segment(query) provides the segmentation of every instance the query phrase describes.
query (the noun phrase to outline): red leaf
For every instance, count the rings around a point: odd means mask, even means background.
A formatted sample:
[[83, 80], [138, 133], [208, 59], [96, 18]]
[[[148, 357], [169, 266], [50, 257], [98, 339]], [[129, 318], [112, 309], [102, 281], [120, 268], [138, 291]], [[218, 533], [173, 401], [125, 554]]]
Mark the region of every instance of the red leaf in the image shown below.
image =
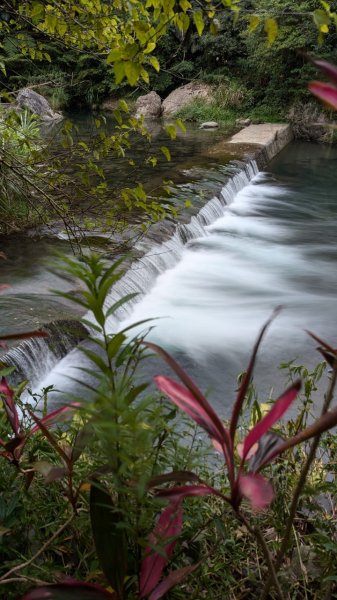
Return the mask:
[[291, 438], [286, 440], [277, 447], [274, 452], [268, 455], [260, 464], [259, 469], [272, 461], [277, 456], [289, 449], [311, 438], [321, 434], [337, 425], [337, 407], [323, 415], [312, 424]]
[[199, 485], [195, 485], [177, 486], [171, 488], [161, 489], [156, 490], [157, 497], [165, 498], [171, 502], [175, 502], [182, 501], [185, 497], [192, 496], [197, 496], [216, 495], [224, 499], [228, 500], [223, 494], [214, 488], [211, 487], [204, 484]]
[[309, 90], [325, 104], [330, 108], [337, 110], [337, 87], [331, 84], [317, 81], [314, 81], [309, 84]]
[[145, 551], [146, 554], [141, 566], [140, 577], [140, 597], [142, 598], [150, 594], [159, 581], [162, 573], [175, 547], [176, 540], [172, 540], [163, 547], [163, 553], [160, 554], [152, 549], [153, 546], [157, 546], [169, 539], [179, 535], [181, 533], [183, 521], [182, 507], [180, 502], [171, 502], [162, 512], [154, 529], [149, 538], [149, 542], [151, 546], [147, 547]]
[[159, 475], [153, 477], [148, 481], [147, 486], [148, 488], [152, 488], [167, 482], [175, 482], [184, 483], [194, 481], [200, 481], [199, 477], [195, 473], [188, 471], [172, 471], [172, 472]]
[[280, 419], [296, 398], [301, 387], [301, 382], [297, 381], [277, 399], [271, 409], [253, 428], [249, 433], [245, 439], [243, 448], [242, 459], [245, 460], [251, 447], [260, 440], [261, 437]]
[[116, 594], [112, 594], [100, 586], [92, 584], [75, 581], [69, 581], [62, 583], [42, 586], [31, 591], [24, 595], [20, 600], [117, 600]]
[[337, 83], [337, 66], [334, 65], [326, 61], [322, 60], [312, 60], [313, 64], [316, 66], [332, 80], [336, 83]]
[[156, 588], [152, 593], [149, 598], [149, 600], [160, 600], [167, 592], [185, 579], [189, 575], [198, 567], [200, 563], [194, 565], [190, 565], [171, 572], [169, 574]]
[[262, 475], [249, 473], [245, 475], [240, 475], [238, 483], [240, 493], [250, 501], [253, 510], [260, 510], [266, 508], [272, 501], [274, 497], [273, 489], [269, 481], [265, 479]]
[[267, 329], [271, 323], [277, 315], [281, 309], [281, 307], [277, 307], [269, 319], [262, 328], [259, 335], [254, 347], [247, 370], [244, 376], [242, 381], [234, 404], [231, 418], [230, 423], [230, 434], [231, 440], [234, 440], [236, 430], [239, 417], [246, 393], [251, 380], [254, 368], [258, 350], [264, 335]]
[[20, 425], [18, 413], [15, 405], [14, 398], [14, 392], [8, 385], [5, 378], [3, 377], [0, 384], [0, 391], [3, 395], [3, 401], [5, 410], [9, 421], [14, 433], [16, 437], [20, 437]]
[[[167, 395], [174, 403], [191, 417], [214, 439], [223, 447], [226, 437], [226, 431], [224, 426], [205, 398], [203, 404], [200, 403], [200, 399], [195, 397], [191, 391], [168, 377], [162, 376], [156, 376], [154, 379], [159, 389]], [[207, 411], [204, 405], [207, 404]]]
[[202, 407], [212, 421], [216, 423], [222, 433], [223, 437], [220, 441], [221, 445], [225, 443], [229, 452], [231, 451], [231, 443], [228, 430], [224, 428], [221, 421], [204, 396], [197, 386], [189, 376], [173, 357], [160, 347], [155, 344], [149, 343], [144, 343], [147, 347], [157, 352], [167, 363], [174, 371], [184, 384], [200, 407]]
[[10, 340], [21, 339], [25, 339], [33, 337], [48, 337], [48, 333], [45, 332], [41, 330], [36, 330], [27, 332], [22, 333], [10, 334], [0, 336], [0, 340]]
[[[46, 427], [50, 426], [56, 422], [62, 421], [57, 419], [60, 415], [64, 415], [70, 411], [80, 407], [82, 405], [78, 402], [75, 402], [68, 405], [63, 406], [53, 411], [41, 419], [38, 419], [38, 424], [30, 430], [30, 435], [42, 429], [40, 423]], [[34, 414], [35, 419], [37, 419]]]

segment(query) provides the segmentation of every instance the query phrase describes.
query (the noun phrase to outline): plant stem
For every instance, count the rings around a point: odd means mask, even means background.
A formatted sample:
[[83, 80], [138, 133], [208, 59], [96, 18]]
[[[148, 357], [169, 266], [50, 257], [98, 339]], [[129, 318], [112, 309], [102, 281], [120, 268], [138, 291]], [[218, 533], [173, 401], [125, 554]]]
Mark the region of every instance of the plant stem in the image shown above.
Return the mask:
[[[293, 526], [297, 510], [299, 499], [305, 484], [306, 479], [315, 457], [316, 453], [322, 435], [321, 433], [314, 437], [307, 457], [307, 458], [304, 464], [296, 487], [293, 496], [291, 503], [285, 531], [280, 549], [277, 556], [275, 564], [275, 572], [277, 573], [280, 567], [291, 540]], [[323, 407], [321, 412], [321, 416], [325, 414], [328, 410], [332, 401], [337, 379], [337, 365], [335, 365], [328, 389], [324, 401]], [[274, 583], [272, 573], [270, 573], [261, 596], [260, 600], [267, 600], [270, 589]]]
[[235, 511], [238, 518], [251, 534], [258, 542], [262, 550], [265, 560], [270, 571], [269, 577], [271, 578], [272, 582], [276, 589], [280, 600], [284, 600], [284, 596], [279, 582], [278, 580], [277, 573], [274, 566], [272, 557], [269, 551], [267, 544], [259, 527], [255, 526], [256, 527], [251, 526], [244, 516], [239, 511]]
[[8, 584], [8, 579], [12, 574], [25, 568], [34, 562], [53, 542], [68, 526], [74, 518], [74, 514], [72, 514], [70, 518], [66, 521], [40, 549], [28, 560], [20, 564], [15, 566], [2, 576], [0, 578], [0, 584]]

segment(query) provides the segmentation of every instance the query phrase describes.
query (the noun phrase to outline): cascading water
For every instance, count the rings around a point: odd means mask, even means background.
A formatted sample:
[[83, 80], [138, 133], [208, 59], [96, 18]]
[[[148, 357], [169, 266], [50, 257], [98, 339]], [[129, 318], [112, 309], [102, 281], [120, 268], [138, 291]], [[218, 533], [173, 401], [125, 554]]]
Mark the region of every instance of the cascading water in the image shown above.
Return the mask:
[[[149, 337], [174, 353], [202, 387], [211, 390], [212, 401], [220, 407], [229, 409], [233, 399], [237, 374], [245, 368], [252, 345], [261, 326], [275, 306], [282, 304], [284, 309], [271, 328], [259, 356], [256, 374], [265, 392], [271, 383], [276, 385], [278, 391], [285, 386], [284, 376], [281, 383], [278, 367], [279, 363], [296, 359], [310, 367], [319, 360], [312, 345], [303, 330], [308, 327], [322, 337], [331, 338], [337, 330], [335, 303], [337, 292], [337, 278], [335, 266], [337, 258], [337, 206], [335, 200], [337, 150], [309, 144], [292, 144], [270, 166], [271, 174], [258, 173], [255, 164], [233, 174], [219, 197], [211, 199], [188, 224], [178, 226], [171, 237], [161, 244], [153, 244], [139, 261], [135, 262], [108, 298], [109, 305], [130, 291], [140, 291], [139, 298], [118, 314], [118, 319], [108, 322], [111, 332], [148, 317], [156, 319]], [[75, 348], [38, 385], [39, 389], [53, 384], [59, 389], [73, 391], [72, 384], [68, 377], [83, 378], [75, 367], [83, 366], [84, 356]], [[153, 373], [153, 364], [146, 361], [142, 367], [142, 374], [148, 381]], [[156, 371], [166, 369], [157, 362]], [[187, 194], [182, 185], [181, 194]]]
[[[159, 244], [153, 244], [143, 257], [133, 263], [126, 273], [109, 294], [106, 302], [107, 308], [122, 297], [133, 292], [138, 292], [138, 296], [120, 309], [114, 318], [110, 317], [108, 321], [108, 326], [111, 331], [117, 331], [125, 319], [129, 317], [140, 299], [150, 292], [159, 275], [173, 268], [182, 257], [186, 243], [208, 235], [207, 227], [221, 217], [240, 191], [247, 185], [258, 172], [256, 161], [251, 161], [247, 164], [241, 163], [233, 164], [230, 168], [231, 176], [221, 189], [218, 196], [213, 196], [187, 224], [181, 224], [177, 225], [173, 234], [166, 240]], [[69, 383], [68, 379], [78, 377], [77, 367], [85, 360], [83, 354], [75, 348], [55, 366], [55, 359], [51, 356], [51, 371], [43, 377], [39, 376], [39, 383], [34, 387], [36, 391], [54, 384], [57, 389], [66, 389]], [[34, 382], [39, 369], [31, 369]], [[92, 318], [90, 314], [85, 316], [89, 320]]]

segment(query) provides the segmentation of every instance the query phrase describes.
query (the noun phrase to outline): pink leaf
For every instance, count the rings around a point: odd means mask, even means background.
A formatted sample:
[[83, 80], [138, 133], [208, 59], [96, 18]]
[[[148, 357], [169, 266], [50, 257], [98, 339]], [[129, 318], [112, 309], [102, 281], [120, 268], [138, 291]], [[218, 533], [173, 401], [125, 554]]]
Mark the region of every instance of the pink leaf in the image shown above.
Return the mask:
[[301, 382], [297, 381], [277, 399], [271, 409], [252, 429], [244, 440], [244, 444], [242, 457], [243, 461], [247, 458], [249, 451], [255, 443], [257, 443], [260, 439], [283, 415], [296, 398], [301, 387]]
[[[0, 284], [0, 292], [11, 287], [9, 284]], [[0, 257], [1, 259], [1, 255]]]
[[262, 328], [255, 344], [253, 350], [247, 370], [243, 378], [234, 404], [230, 424], [230, 434], [231, 440], [234, 440], [236, 430], [239, 417], [246, 393], [251, 380], [259, 347], [266, 331], [269, 326], [280, 311], [282, 307], [277, 307], [273, 312], [271, 316]]
[[201, 404], [200, 399], [195, 397], [191, 391], [168, 377], [162, 376], [156, 376], [155, 381], [159, 389], [164, 393], [180, 408], [185, 412], [202, 427], [209, 434], [211, 438], [216, 440], [222, 448], [228, 435], [223, 424], [212, 408], [206, 400]]
[[99, 585], [70, 580], [65, 582], [41, 586], [30, 591], [21, 598], [21, 600], [117, 600], [117, 596], [115, 593], [111, 593]]
[[147, 347], [157, 352], [167, 363], [174, 371], [198, 403], [204, 410], [212, 421], [216, 422], [221, 430], [223, 430], [224, 440], [221, 441], [221, 444], [225, 443], [228, 451], [224, 454], [230, 454], [232, 446], [228, 430], [224, 428], [221, 421], [204, 396], [197, 386], [176, 360], [171, 356], [161, 347], [155, 344], [149, 343], [144, 343]]
[[336, 83], [337, 83], [337, 66], [323, 60], [312, 60], [313, 64], [316, 66], [332, 80]]
[[18, 438], [20, 435], [20, 425], [18, 413], [15, 405], [14, 398], [14, 392], [8, 385], [5, 378], [3, 377], [0, 384], [0, 391], [3, 395], [3, 401], [5, 410], [9, 421], [14, 433]]
[[223, 499], [227, 499], [223, 494], [214, 488], [211, 487], [204, 484], [200, 485], [195, 485], [177, 486], [160, 490], [156, 490], [157, 497], [165, 498], [171, 502], [175, 502], [182, 501], [185, 497], [192, 496], [198, 496], [215, 495], [219, 496]]
[[265, 479], [262, 475], [249, 473], [245, 475], [240, 475], [238, 482], [240, 493], [250, 501], [253, 510], [260, 510], [266, 508], [272, 501], [274, 497], [273, 489], [269, 481]]
[[[146, 554], [141, 566], [140, 577], [140, 596], [142, 598], [150, 594], [159, 581], [163, 571], [175, 547], [176, 541], [171, 539], [177, 536], [181, 533], [183, 521], [182, 507], [180, 502], [172, 502], [163, 510], [153, 531], [149, 537], [150, 546], [146, 548], [145, 553]], [[162, 555], [151, 548], [161, 544], [170, 539], [169, 543], [164, 544]]]
[[171, 589], [180, 583], [198, 567], [200, 563], [194, 565], [190, 565], [171, 572], [169, 574], [155, 589], [150, 596], [148, 600], [159, 600]]
[[41, 330], [33, 330], [35, 331], [30, 331], [22, 333], [11, 334], [3, 335], [0, 336], [0, 340], [8, 340], [25, 339], [33, 337], [48, 337], [48, 333], [45, 332]]
[[309, 84], [309, 90], [325, 104], [330, 108], [337, 110], [337, 87], [331, 84], [317, 81], [314, 81]]
[[81, 406], [80, 402], [75, 402], [57, 409], [53, 411], [41, 419], [38, 420], [39, 424], [34, 427], [30, 430], [30, 434], [34, 434], [41, 429], [40, 423], [41, 424], [47, 427], [51, 426], [55, 422], [59, 422], [62, 420], [58, 418], [62, 415], [65, 416], [65, 414]]

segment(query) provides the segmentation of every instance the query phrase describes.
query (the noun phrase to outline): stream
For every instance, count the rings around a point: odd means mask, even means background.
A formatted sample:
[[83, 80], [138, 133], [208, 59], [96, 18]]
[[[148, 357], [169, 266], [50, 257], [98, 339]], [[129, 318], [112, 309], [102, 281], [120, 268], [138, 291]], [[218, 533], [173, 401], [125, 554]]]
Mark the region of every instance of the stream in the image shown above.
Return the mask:
[[[261, 395], [266, 395], [272, 385], [276, 393], [281, 392], [286, 382], [286, 374], [278, 368], [280, 363], [292, 360], [311, 368], [320, 358], [305, 330], [310, 329], [336, 346], [337, 318], [336, 304], [337, 286], [337, 205], [336, 200], [337, 166], [337, 149], [303, 142], [292, 142], [261, 173], [253, 161], [244, 165], [225, 157], [207, 158], [207, 148], [220, 138], [211, 131], [200, 141], [205, 132], [194, 132], [184, 141], [179, 139], [177, 153], [170, 168], [175, 181], [173, 193], [177, 203], [183, 206], [187, 199], [192, 199], [194, 209], [179, 229], [161, 242], [146, 248], [145, 257], [133, 265], [108, 299], [110, 304], [123, 294], [140, 291], [140, 298], [108, 324], [112, 332], [146, 318], [156, 319], [148, 337], [174, 354], [208, 394], [211, 401], [223, 414], [228, 415], [237, 385], [236, 377], [246, 366], [252, 346], [260, 328], [275, 307], [282, 304], [283, 309], [270, 328], [260, 354], [256, 372], [256, 385]], [[1, 281], [13, 286], [0, 297], [1, 330], [22, 330], [42, 322], [72, 316], [73, 309], [60, 303], [48, 289], [73, 289], [74, 282], [62, 280], [45, 265], [55, 246], [67, 251], [66, 242], [55, 239], [36, 240], [28, 236], [15, 236], [8, 240], [1, 240], [0, 248], [9, 256], [1, 265]], [[29, 370], [34, 390], [51, 385], [62, 392], [61, 397], [55, 392], [52, 397], [55, 403], [75, 386], [69, 376], [78, 376], [77, 367], [84, 364], [84, 355], [75, 348], [61, 360], [48, 349], [48, 361], [45, 346], [34, 343]], [[155, 373], [168, 371], [158, 359], [151, 359], [142, 370], [142, 378], [149, 378]], [[28, 346], [17, 360], [24, 363]]]

